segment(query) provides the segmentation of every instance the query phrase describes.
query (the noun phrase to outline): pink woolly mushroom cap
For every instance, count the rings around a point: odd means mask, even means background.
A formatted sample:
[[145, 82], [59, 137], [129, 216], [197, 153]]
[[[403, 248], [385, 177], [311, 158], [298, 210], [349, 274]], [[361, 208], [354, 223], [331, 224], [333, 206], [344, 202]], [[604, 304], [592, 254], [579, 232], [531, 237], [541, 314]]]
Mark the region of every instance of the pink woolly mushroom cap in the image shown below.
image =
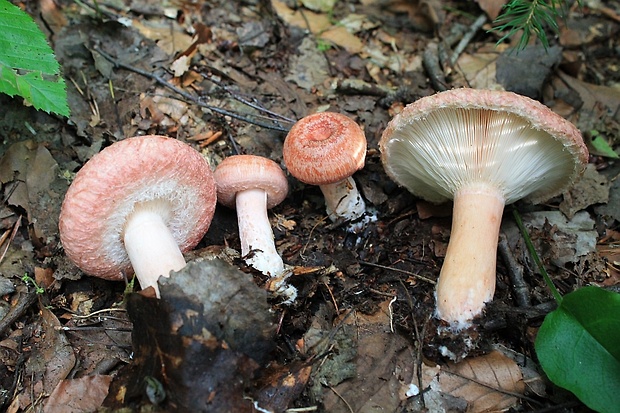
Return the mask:
[[117, 142], [100, 152], [84, 165], [67, 191], [62, 207], [59, 221], [60, 237], [67, 256], [81, 269], [88, 274], [110, 280], [123, 280], [123, 274], [132, 272], [132, 266], [124, 244], [124, 230], [128, 218], [145, 206], [160, 215], [182, 253], [192, 249], [202, 238], [209, 228], [216, 204], [216, 186], [211, 169], [200, 153], [178, 140], [161, 136], [150, 135], [130, 138]]

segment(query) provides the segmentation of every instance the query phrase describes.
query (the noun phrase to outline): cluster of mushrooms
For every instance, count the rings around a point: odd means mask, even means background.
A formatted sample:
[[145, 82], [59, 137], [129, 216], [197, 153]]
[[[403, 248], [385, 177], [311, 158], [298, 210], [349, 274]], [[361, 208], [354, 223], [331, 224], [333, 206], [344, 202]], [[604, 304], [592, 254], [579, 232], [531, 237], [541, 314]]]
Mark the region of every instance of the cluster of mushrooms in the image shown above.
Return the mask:
[[[384, 168], [389, 176], [416, 196], [437, 203], [453, 200], [453, 218], [451, 236], [436, 290], [437, 316], [456, 329], [467, 327], [493, 297], [496, 277], [496, 250], [504, 206], [523, 198], [537, 203], [562, 193], [579, 177], [588, 161], [588, 152], [577, 128], [539, 102], [510, 92], [467, 89], [456, 89], [425, 97], [407, 106], [388, 123], [379, 144]], [[213, 172], [200, 153], [178, 140], [159, 136], [140, 136], [117, 142], [93, 157], [77, 174], [65, 197], [59, 222], [61, 241], [68, 257], [85, 273], [107, 279], [121, 280], [133, 271], [143, 289], [153, 287], [158, 297], [157, 280], [183, 268], [186, 264], [183, 253], [195, 247], [208, 230], [217, 202], [237, 210], [241, 253], [248, 265], [272, 277], [280, 276], [287, 269], [275, 247], [267, 210], [284, 200], [288, 192], [288, 179], [278, 164], [266, 158], [252, 155], [235, 155], [224, 159]], [[283, 156], [287, 171], [301, 182], [321, 186], [328, 215], [332, 221], [353, 221], [365, 215], [366, 206], [351, 176], [365, 165], [366, 139], [359, 125], [344, 115], [326, 112], [306, 116], [293, 126], [284, 141]]]

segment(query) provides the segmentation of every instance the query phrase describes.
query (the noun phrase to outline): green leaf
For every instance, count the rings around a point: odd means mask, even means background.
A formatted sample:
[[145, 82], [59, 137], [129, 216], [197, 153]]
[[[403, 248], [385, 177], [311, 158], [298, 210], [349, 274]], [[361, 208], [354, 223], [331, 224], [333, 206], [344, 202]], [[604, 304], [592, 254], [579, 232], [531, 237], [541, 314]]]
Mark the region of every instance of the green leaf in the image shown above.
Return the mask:
[[564, 296], [558, 308], [546, 317], [538, 333], [535, 344], [536, 352], [543, 369], [553, 383], [572, 392], [591, 409], [604, 413], [616, 413], [620, 404], [620, 295], [597, 287], [585, 287]]
[[591, 131], [593, 138], [591, 141], [593, 151], [590, 151], [598, 155], [616, 159], [620, 158], [620, 157], [611, 147], [605, 138], [596, 131]]
[[0, 0], [0, 92], [13, 96], [18, 95], [30, 102], [37, 109], [62, 115], [69, 116], [65, 83], [60, 73], [60, 67], [51, 48], [48, 44], [44, 35], [29, 15], [6, 0]]

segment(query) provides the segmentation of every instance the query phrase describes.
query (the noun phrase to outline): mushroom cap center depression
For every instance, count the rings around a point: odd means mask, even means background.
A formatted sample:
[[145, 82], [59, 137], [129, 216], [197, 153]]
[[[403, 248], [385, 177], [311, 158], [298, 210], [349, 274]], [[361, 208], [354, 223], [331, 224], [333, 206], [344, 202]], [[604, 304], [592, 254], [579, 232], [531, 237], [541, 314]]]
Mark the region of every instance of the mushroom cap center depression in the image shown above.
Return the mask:
[[323, 141], [329, 139], [334, 135], [335, 131], [331, 125], [323, 123], [315, 124], [308, 136], [309, 139], [315, 141]]
[[495, 186], [504, 196], [507, 204], [528, 196], [534, 200], [543, 200], [558, 193], [576, 167], [573, 157], [563, 144], [548, 133], [534, 128], [526, 119], [513, 113], [495, 110], [441, 108], [421, 117], [409, 120], [399, 126], [385, 146], [388, 162], [387, 170], [394, 179], [414, 194], [434, 202], [448, 201], [462, 187], [482, 182]]

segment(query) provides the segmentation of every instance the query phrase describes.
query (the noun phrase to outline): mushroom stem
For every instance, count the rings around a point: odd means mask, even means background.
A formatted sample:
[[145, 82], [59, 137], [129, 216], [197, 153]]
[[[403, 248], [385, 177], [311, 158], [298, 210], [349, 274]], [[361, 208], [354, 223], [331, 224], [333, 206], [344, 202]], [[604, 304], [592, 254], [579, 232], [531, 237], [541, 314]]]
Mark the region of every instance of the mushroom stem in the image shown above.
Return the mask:
[[237, 193], [236, 198], [236, 207], [237, 213], [242, 256], [244, 257], [253, 252], [252, 256], [246, 259], [246, 262], [254, 268], [270, 276], [274, 276], [284, 271], [284, 264], [275, 247], [273, 232], [268, 218], [267, 209], [267, 193], [261, 189], [249, 189]]
[[171, 271], [177, 271], [185, 267], [186, 263], [177, 243], [165, 222], [166, 210], [160, 210], [161, 205], [152, 205], [156, 202], [151, 202], [146, 205], [136, 206], [136, 210], [129, 216], [125, 224], [123, 238], [126, 251], [132, 264], [133, 269], [143, 290], [152, 285], [158, 298], [160, 296], [157, 282], [160, 276], [168, 277]]
[[324, 195], [325, 199], [327, 213], [332, 221], [336, 221], [342, 219], [348, 221], [357, 219], [364, 214], [366, 207], [365, 203], [358, 190], [352, 176], [336, 183], [320, 185], [320, 188]]
[[489, 185], [477, 184], [463, 187], [456, 192], [454, 199], [452, 227], [449, 243], [437, 286], [436, 294], [437, 306], [437, 315], [457, 329], [467, 327], [472, 319], [481, 313], [486, 302], [492, 300], [495, 288], [496, 274], [496, 258], [499, 233], [505, 200], [501, 192]]

